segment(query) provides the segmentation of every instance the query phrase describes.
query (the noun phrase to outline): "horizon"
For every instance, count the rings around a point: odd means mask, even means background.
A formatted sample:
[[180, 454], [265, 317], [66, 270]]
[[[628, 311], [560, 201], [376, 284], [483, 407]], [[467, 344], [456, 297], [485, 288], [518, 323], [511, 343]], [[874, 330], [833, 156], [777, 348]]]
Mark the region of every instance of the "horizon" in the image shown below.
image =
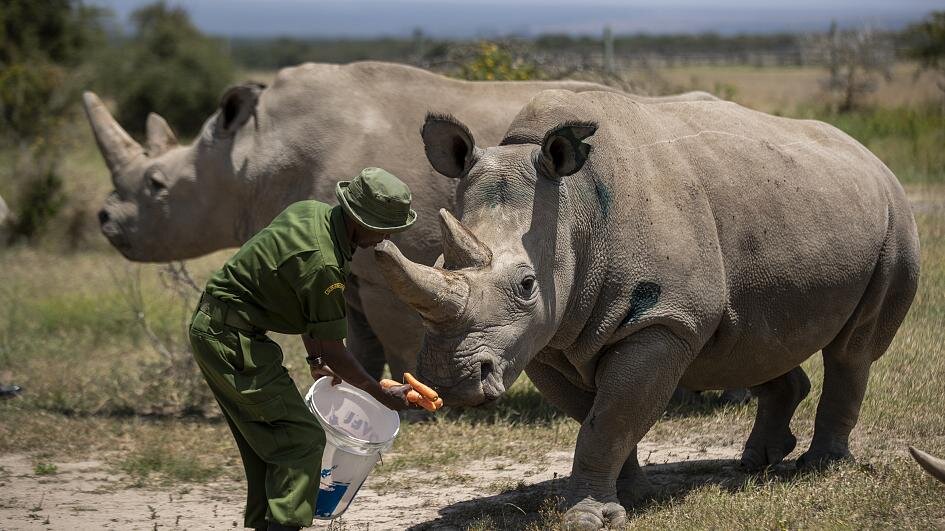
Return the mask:
[[[643, 34], [659, 35], [716, 33], [722, 35], [790, 33], [807, 33], [826, 30], [832, 20], [842, 27], [871, 26], [888, 30], [897, 30], [937, 9], [945, 9], [945, 1], [903, 0], [892, 6], [881, 0], [838, 0], [830, 1], [800, 0], [787, 4], [761, 4], [744, 0], [721, 0], [710, 3], [693, 0], [637, 0], [633, 1], [597, 0], [577, 5], [569, 0], [531, 0], [468, 2], [456, 0], [349, 0], [342, 3], [323, 0], [170, 0], [168, 5], [184, 7], [195, 25], [204, 33], [231, 38], [262, 38], [361, 39], [411, 36], [418, 30], [428, 37], [444, 39], [463, 39], [505, 36], [534, 37], [547, 34], [565, 34], [573, 36], [598, 36], [608, 25], [616, 35]], [[130, 12], [154, 0], [87, 0], [87, 4], [111, 9], [120, 27], [127, 28]]]

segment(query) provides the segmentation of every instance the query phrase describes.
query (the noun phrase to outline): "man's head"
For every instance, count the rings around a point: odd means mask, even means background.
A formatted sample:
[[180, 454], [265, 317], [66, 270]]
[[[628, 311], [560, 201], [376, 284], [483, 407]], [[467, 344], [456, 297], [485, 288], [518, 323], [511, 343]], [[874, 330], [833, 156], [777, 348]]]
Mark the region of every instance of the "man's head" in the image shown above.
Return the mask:
[[349, 222], [349, 231], [352, 241], [359, 247], [365, 248], [374, 246], [389, 237], [391, 233], [404, 231], [416, 221], [417, 215], [410, 207], [412, 196], [407, 185], [385, 170], [373, 167], [363, 169], [353, 181], [340, 181], [336, 188], [336, 195]]

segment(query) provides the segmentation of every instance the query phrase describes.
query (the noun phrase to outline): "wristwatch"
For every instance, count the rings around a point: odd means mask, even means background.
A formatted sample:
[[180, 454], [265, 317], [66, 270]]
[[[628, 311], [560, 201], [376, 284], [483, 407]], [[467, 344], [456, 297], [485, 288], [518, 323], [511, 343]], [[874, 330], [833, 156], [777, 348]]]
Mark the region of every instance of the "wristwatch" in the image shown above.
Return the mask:
[[312, 355], [307, 355], [305, 359], [311, 368], [319, 368], [324, 366], [321, 356]]

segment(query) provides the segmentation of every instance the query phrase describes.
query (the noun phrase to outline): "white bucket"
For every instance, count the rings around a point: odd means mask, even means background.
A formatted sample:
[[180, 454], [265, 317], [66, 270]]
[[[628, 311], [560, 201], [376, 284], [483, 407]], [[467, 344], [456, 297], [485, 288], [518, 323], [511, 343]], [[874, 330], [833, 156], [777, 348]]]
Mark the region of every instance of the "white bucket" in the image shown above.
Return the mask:
[[378, 460], [382, 452], [390, 448], [399, 431], [400, 421], [397, 412], [389, 409], [361, 390], [344, 382], [332, 387], [330, 377], [322, 377], [311, 386], [305, 398], [306, 403], [326, 432], [326, 445], [322, 457], [320, 482], [315, 511], [315, 519], [329, 520], [339, 517], [346, 510]]

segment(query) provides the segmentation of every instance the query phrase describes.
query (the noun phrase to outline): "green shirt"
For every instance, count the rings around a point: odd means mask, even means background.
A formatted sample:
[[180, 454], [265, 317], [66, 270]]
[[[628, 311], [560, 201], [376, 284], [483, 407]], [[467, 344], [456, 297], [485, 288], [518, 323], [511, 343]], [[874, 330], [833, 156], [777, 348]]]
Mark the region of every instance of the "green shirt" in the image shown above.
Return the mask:
[[291, 204], [265, 228], [252, 237], [209, 281], [206, 290], [250, 323], [263, 329], [286, 334], [306, 334], [323, 340], [340, 340], [346, 336], [344, 288], [353, 251], [347, 236], [343, 212], [340, 206], [332, 207], [313, 199]]

